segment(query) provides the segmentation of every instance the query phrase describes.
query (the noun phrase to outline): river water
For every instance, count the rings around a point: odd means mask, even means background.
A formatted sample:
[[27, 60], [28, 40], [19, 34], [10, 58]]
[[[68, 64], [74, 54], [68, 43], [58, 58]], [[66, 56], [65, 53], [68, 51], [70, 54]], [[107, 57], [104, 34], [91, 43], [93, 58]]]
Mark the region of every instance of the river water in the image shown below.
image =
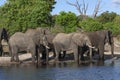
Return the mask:
[[72, 62], [66, 63], [64, 62], [56, 64], [42, 65], [38, 67], [35, 66], [30, 64], [28, 65], [17, 65], [1, 66], [0, 69], [0, 80], [120, 80], [120, 60], [115, 60], [113, 63], [111, 60], [107, 60], [103, 63], [104, 62], [87, 63], [76, 65], [76, 64]]

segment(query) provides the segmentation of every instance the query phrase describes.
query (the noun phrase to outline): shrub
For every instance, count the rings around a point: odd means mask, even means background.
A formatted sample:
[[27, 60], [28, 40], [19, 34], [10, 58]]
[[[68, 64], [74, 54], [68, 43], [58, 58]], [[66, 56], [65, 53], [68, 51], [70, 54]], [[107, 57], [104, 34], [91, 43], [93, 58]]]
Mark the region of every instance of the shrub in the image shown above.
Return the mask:
[[83, 30], [88, 31], [95, 31], [103, 29], [103, 25], [97, 21], [95, 21], [95, 20], [91, 18], [88, 18], [84, 20], [80, 23], [79, 24], [79, 25]]

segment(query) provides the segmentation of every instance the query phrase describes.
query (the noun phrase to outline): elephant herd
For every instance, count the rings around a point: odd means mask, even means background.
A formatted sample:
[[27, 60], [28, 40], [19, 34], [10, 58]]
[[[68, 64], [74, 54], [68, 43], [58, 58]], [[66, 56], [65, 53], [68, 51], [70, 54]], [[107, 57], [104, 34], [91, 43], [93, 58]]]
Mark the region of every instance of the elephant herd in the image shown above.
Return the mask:
[[[45, 59], [48, 64], [49, 58], [49, 53], [51, 50], [54, 54], [55, 60], [55, 62], [60, 60], [58, 59], [61, 58], [65, 58], [66, 52], [67, 51], [72, 50], [74, 55], [74, 58], [75, 62], [79, 63], [80, 60], [84, 60], [84, 55], [87, 51], [88, 57], [90, 57], [90, 61], [92, 61], [93, 57], [93, 51], [96, 51], [99, 55], [99, 60], [104, 60], [104, 47], [106, 43], [110, 44], [111, 48], [111, 53], [113, 58], [114, 56], [114, 44], [112, 32], [108, 30], [101, 30], [93, 32], [81, 32], [63, 33], [59, 33], [55, 34], [51, 33], [49, 29], [45, 28], [37, 28], [35, 29], [28, 29], [25, 33], [19, 32], [17, 32], [10, 37], [8, 41], [9, 48], [10, 50], [11, 58], [11, 62], [15, 61], [18, 62], [19, 62], [18, 52], [24, 51], [29, 52], [30, 52], [32, 57], [32, 61], [34, 64], [36, 60], [38, 64], [43, 58], [44, 60]], [[63, 51], [63, 56], [61, 56], [61, 54]], [[42, 57], [42, 58], [40, 56], [41, 53]]]

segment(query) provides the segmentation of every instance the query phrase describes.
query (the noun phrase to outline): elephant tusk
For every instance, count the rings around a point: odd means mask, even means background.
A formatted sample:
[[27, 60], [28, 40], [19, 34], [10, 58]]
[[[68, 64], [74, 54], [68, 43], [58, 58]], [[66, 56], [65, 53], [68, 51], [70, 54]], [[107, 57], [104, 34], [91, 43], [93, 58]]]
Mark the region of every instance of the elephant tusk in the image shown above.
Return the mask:
[[87, 46], [90, 48], [96, 48], [89, 45]]
[[44, 46], [48, 49], [50, 49], [50, 47], [46, 46]]

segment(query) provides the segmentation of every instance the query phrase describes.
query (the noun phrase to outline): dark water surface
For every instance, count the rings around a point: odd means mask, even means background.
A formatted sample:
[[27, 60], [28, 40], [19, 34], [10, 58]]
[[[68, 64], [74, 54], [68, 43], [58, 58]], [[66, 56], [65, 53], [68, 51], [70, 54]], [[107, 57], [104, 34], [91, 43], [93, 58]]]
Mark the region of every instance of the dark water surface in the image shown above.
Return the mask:
[[48, 66], [41, 66], [37, 68], [35, 67], [37, 66], [29, 65], [15, 65], [0, 67], [0, 80], [120, 80], [120, 60], [115, 60], [114, 63], [112, 61], [108, 60], [103, 63], [97, 62], [93, 64], [86, 63], [86, 64], [75, 65], [75, 64], [71, 62], [72, 63], [61, 63], [54, 65], [56, 64], [51, 64]]

